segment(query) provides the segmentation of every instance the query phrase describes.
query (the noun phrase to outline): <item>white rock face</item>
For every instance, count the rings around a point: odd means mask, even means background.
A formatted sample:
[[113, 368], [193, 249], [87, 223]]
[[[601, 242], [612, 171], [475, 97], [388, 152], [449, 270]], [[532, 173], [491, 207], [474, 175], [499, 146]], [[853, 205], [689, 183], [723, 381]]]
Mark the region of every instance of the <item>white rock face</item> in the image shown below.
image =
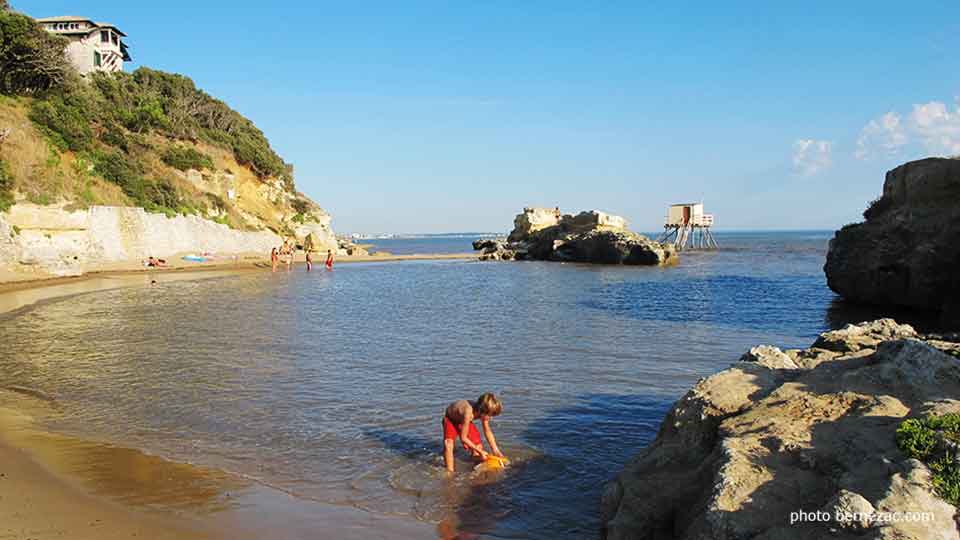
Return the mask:
[[318, 222], [308, 222], [303, 224], [299, 224], [294, 227], [294, 233], [299, 242], [305, 242], [308, 236], [312, 236], [312, 246], [315, 251], [338, 250], [338, 243], [334, 233], [329, 227], [330, 221], [330, 216], [321, 216], [326, 218]]
[[514, 224], [514, 229], [510, 236], [510, 241], [517, 241], [525, 237], [534, 232], [557, 225], [560, 221], [560, 217], [559, 213], [556, 209], [528, 207], [515, 217]]
[[78, 275], [109, 263], [141, 260], [149, 256], [168, 257], [182, 253], [212, 253], [220, 255], [255, 252], [266, 253], [282, 243], [282, 238], [269, 231], [245, 232], [195, 216], [177, 216], [170, 219], [164, 215], [147, 213], [142, 208], [94, 206], [88, 209], [71, 212], [58, 207], [18, 204], [5, 214], [0, 214], [0, 268], [9, 272], [33, 274], [37, 277]]

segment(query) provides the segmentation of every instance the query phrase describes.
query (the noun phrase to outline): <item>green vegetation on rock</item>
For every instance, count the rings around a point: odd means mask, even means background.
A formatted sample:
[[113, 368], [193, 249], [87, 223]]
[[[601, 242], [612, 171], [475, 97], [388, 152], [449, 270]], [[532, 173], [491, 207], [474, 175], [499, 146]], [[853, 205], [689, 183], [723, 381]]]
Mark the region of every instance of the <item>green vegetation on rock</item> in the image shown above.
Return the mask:
[[12, 191], [13, 185], [13, 179], [6, 162], [0, 159], [0, 212], [7, 211], [14, 202]]
[[65, 39], [46, 32], [29, 17], [9, 11], [9, 6], [4, 2], [0, 7], [0, 93], [25, 95], [48, 91], [59, 87], [74, 73], [63, 53], [66, 43]]
[[936, 416], [928, 416], [922, 419], [908, 419], [902, 422], [895, 433], [898, 446], [907, 456], [924, 462], [932, 470], [934, 489], [938, 495], [954, 506], [960, 506], [960, 462], [958, 454], [960, 450], [960, 414], [947, 414]]
[[168, 165], [179, 170], [184, 171], [191, 169], [214, 169], [214, 163], [210, 157], [190, 147], [172, 146], [165, 150], [161, 156], [161, 160]]
[[[193, 185], [172, 170], [215, 169], [214, 154], [219, 162], [228, 156], [254, 174], [238, 175], [238, 181], [278, 179], [289, 193], [295, 194], [292, 167], [277, 155], [262, 132], [252, 122], [222, 102], [203, 92], [187, 77], [142, 67], [131, 73], [91, 73], [82, 78], [64, 57], [65, 39], [45, 31], [30, 17], [3, 9], [0, 2], [0, 116], [20, 130], [35, 130], [43, 137], [28, 139], [30, 155], [4, 153], [10, 167], [0, 169], [0, 209], [13, 204], [12, 190], [24, 193], [29, 201], [44, 204], [65, 200], [78, 208], [107, 201], [137, 205], [154, 212], [216, 214], [221, 222], [244, 226], [247, 222], [241, 210], [201, 186]], [[285, 205], [285, 199], [266, 201], [249, 200], [255, 215], [261, 211], [256, 205]], [[297, 214], [312, 211], [313, 204], [297, 197]], [[226, 193], [222, 183], [208, 188]], [[50, 159], [42, 161], [48, 143]]]

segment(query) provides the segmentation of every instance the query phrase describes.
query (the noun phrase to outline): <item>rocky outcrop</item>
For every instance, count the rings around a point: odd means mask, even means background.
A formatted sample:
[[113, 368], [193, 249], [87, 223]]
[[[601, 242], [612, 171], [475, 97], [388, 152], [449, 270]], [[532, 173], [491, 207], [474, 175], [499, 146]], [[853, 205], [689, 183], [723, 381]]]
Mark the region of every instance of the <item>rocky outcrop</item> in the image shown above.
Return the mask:
[[5, 213], [0, 213], [0, 270], [21, 278], [36, 278], [77, 275], [102, 268], [112, 263], [141, 260], [150, 256], [164, 258], [183, 253], [212, 253], [220, 255], [256, 252], [264, 254], [282, 243], [282, 238], [269, 231], [239, 231], [218, 223], [195, 216], [168, 217], [162, 214], [147, 213], [142, 208], [93, 206], [85, 210], [70, 211], [60, 207], [18, 204]]
[[558, 225], [561, 218], [560, 210], [556, 209], [538, 208], [526, 207], [522, 213], [517, 215], [514, 221], [514, 228], [507, 240], [513, 242], [521, 241], [530, 235], [544, 229]]
[[867, 303], [939, 311], [947, 323], [960, 325], [960, 236], [960, 159], [929, 158], [904, 164], [887, 173], [882, 194], [864, 213], [866, 222], [849, 225], [838, 231], [831, 243], [824, 268], [830, 288], [847, 299]]
[[[886, 319], [823, 334], [811, 349], [782, 351], [769, 345], [751, 349], [737, 364], [701, 381], [673, 407], [662, 424], [656, 440], [627, 465], [622, 473], [605, 487], [601, 503], [603, 537], [608, 540], [701, 539], [806, 539], [810, 538], [871, 539], [959, 539], [954, 507], [933, 494], [930, 471], [920, 461], [908, 459], [896, 446], [894, 432], [903, 418], [931, 413], [960, 412], [960, 370], [955, 343], [921, 338], [911, 327]], [[908, 512], [924, 512], [916, 520], [904, 519]], [[888, 516], [901, 516], [900, 520], [881, 521]]]
[[660, 244], [627, 229], [627, 222], [621, 217], [597, 211], [582, 212], [576, 215], [561, 215], [557, 209], [527, 208], [514, 219], [515, 228], [506, 239], [485, 239], [474, 242], [474, 249], [481, 251], [480, 260], [542, 260], [606, 264], [657, 265], [674, 263], [677, 259], [675, 248], [670, 244]]

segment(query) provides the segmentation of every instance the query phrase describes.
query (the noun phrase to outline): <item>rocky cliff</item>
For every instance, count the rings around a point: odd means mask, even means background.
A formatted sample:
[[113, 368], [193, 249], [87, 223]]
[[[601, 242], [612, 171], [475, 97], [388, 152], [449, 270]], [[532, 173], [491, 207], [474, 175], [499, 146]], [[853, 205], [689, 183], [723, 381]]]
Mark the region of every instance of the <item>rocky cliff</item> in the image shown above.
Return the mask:
[[960, 538], [954, 518], [957, 509], [935, 494], [930, 467], [899, 450], [894, 433], [905, 417], [960, 412], [960, 343], [918, 336], [912, 327], [886, 319], [825, 333], [809, 349], [784, 351], [766, 345], [749, 350], [735, 366], [702, 380], [676, 403], [663, 422], [656, 440], [627, 465], [622, 473], [605, 488], [601, 504], [603, 537], [608, 540], [701, 539], [797, 539], [824, 538], [925, 540]]
[[5, 214], [0, 213], [0, 279], [33, 279], [56, 276], [73, 276], [110, 267], [111, 263], [139, 261], [148, 257], [170, 258], [177, 254], [196, 253], [211, 253], [219, 256], [255, 252], [264, 255], [284, 240], [271, 231], [241, 231], [195, 216], [169, 216], [149, 213], [140, 208], [95, 206], [88, 209], [71, 211], [59, 207], [19, 204]]
[[621, 217], [598, 211], [586, 211], [573, 215], [562, 215], [558, 209], [526, 208], [515, 218], [514, 228], [506, 240], [480, 240], [474, 243], [474, 249], [481, 251], [480, 260], [541, 260], [606, 264], [647, 265], [673, 264], [677, 259], [677, 254], [672, 244], [661, 244], [628, 230], [626, 220]]
[[960, 200], [960, 159], [929, 158], [904, 164], [887, 173], [881, 197], [872, 203], [864, 214], [865, 222], [849, 225], [838, 231], [831, 243], [824, 268], [830, 288], [847, 299], [865, 303], [900, 306], [940, 312], [947, 324], [960, 324]]
[[[188, 77], [141, 68], [133, 73], [93, 74], [83, 79], [69, 72], [44, 92], [0, 92], [0, 281], [76, 274], [124, 261], [136, 261], [146, 256], [169, 257], [178, 253], [214, 252], [221, 255], [254, 252], [267, 253], [289, 236], [302, 245], [309, 236], [312, 248], [319, 251], [338, 248], [329, 216], [320, 206], [295, 189], [292, 165], [285, 163], [270, 145], [265, 135], [249, 120], [196, 87]], [[0, 11], [0, 18], [28, 27], [34, 22], [23, 15]]]

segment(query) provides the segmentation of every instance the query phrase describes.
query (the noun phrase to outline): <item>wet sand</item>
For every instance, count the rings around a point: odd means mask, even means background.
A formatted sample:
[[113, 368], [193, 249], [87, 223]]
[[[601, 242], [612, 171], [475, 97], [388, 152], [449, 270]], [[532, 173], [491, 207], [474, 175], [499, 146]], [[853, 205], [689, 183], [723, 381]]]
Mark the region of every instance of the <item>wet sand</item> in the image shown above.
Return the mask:
[[[236, 258], [226, 257], [204, 262], [184, 261], [178, 256], [167, 259], [168, 265], [163, 267], [147, 268], [139, 261], [131, 261], [101, 264], [87, 270], [82, 276], [61, 277], [0, 270], [0, 294], [9, 291], [40, 286], [45, 286], [101, 277], [114, 277], [126, 274], [144, 274], [153, 273], [256, 270], [270, 269], [270, 261], [268, 257], [257, 254], [240, 254]], [[441, 254], [421, 254], [395, 255], [383, 252], [358, 256], [341, 256], [336, 258], [335, 264], [424, 260], [477, 260], [477, 255], [473, 253]], [[294, 259], [294, 268], [302, 269], [305, 263], [304, 253], [298, 253]], [[314, 267], [322, 267], [325, 259], [318, 254], [314, 259]], [[285, 264], [279, 264], [278, 270], [285, 269]]]
[[[41, 540], [69, 538], [79, 540], [132, 538], [161, 539], [273, 538], [280, 539], [420, 539], [437, 537], [437, 526], [408, 519], [374, 515], [358, 509], [300, 499], [258, 483], [220, 471], [166, 460], [134, 449], [48, 432], [38, 427], [34, 419], [52, 417], [62, 413], [55, 399], [26, 389], [0, 387], [0, 540], [25, 539]], [[171, 280], [200, 279], [260, 268], [252, 265], [247, 268], [227, 268], [219, 266], [181, 270], [119, 271], [80, 277], [0, 285], [0, 315], [43, 301], [83, 293]]]

